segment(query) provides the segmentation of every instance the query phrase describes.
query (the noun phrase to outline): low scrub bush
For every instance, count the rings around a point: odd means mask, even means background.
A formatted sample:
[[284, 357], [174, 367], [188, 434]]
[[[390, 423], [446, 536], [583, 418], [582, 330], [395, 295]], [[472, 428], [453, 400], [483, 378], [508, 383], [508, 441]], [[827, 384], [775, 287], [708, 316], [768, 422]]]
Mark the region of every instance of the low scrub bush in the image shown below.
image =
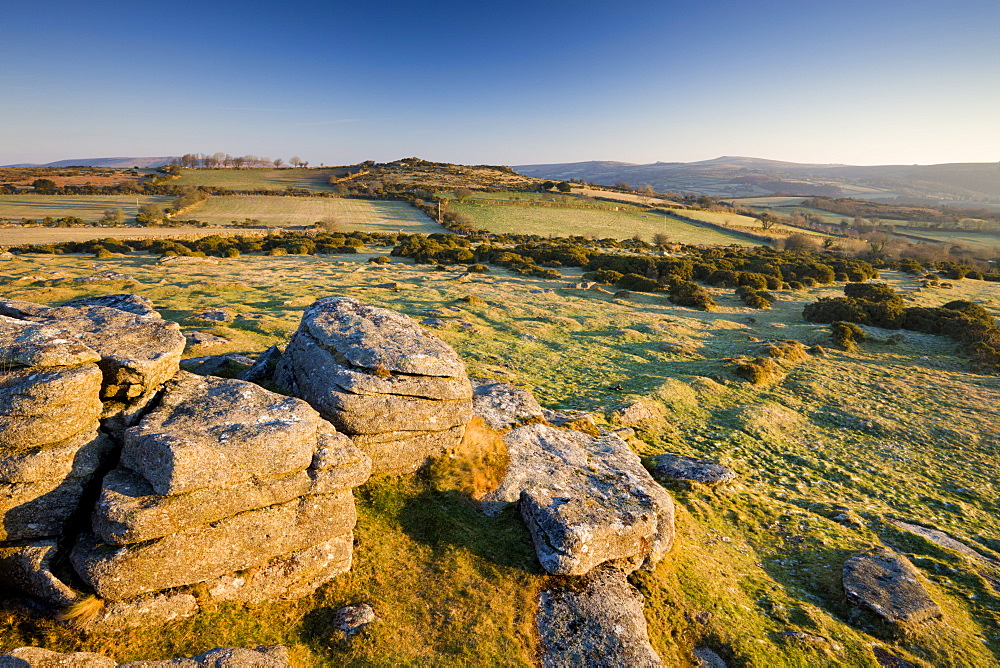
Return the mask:
[[831, 324], [831, 342], [835, 345], [847, 351], [852, 351], [856, 349], [858, 344], [864, 342], [866, 338], [864, 330], [859, 326], [851, 322], [835, 322]]
[[668, 299], [673, 303], [678, 305], [696, 308], [707, 311], [711, 311], [717, 307], [716, 303], [709, 292], [703, 287], [691, 281], [679, 281], [670, 288]]

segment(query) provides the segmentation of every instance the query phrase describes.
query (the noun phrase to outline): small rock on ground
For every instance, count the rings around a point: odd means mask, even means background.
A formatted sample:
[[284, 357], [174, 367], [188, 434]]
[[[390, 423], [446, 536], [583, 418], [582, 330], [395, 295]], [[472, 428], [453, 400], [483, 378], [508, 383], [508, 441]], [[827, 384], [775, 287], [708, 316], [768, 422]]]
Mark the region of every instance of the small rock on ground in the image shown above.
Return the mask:
[[714, 485], [732, 482], [736, 477], [735, 471], [714, 461], [694, 458], [672, 454], [663, 454], [654, 459], [653, 477], [662, 481], [692, 481], [707, 485]]
[[700, 647], [693, 650], [697, 662], [698, 668], [728, 668], [724, 660], [714, 651], [706, 647]]
[[368, 603], [361, 603], [342, 608], [336, 611], [334, 618], [334, 622], [338, 629], [343, 632], [345, 640], [357, 634], [370, 624], [379, 620], [374, 610]]
[[888, 621], [895, 623], [917, 622], [941, 616], [941, 609], [931, 598], [921, 583], [916, 569], [902, 556], [887, 550], [876, 550], [869, 553], [856, 554], [846, 561], [843, 568], [843, 585], [848, 600], [871, 610]]

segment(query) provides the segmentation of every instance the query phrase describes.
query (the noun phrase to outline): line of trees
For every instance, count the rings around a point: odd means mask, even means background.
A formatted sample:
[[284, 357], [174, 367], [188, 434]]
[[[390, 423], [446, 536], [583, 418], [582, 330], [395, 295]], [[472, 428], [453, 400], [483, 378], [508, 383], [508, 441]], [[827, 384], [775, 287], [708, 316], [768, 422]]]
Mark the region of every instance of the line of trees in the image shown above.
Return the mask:
[[[252, 155], [234, 156], [227, 153], [217, 152], [213, 154], [188, 153], [174, 160], [170, 163], [181, 167], [192, 168], [216, 169], [223, 168], [242, 169], [249, 168], [281, 168], [286, 162], [281, 158], [272, 159], [268, 157]], [[296, 167], [307, 167], [309, 163], [294, 155], [289, 161], [290, 165]]]

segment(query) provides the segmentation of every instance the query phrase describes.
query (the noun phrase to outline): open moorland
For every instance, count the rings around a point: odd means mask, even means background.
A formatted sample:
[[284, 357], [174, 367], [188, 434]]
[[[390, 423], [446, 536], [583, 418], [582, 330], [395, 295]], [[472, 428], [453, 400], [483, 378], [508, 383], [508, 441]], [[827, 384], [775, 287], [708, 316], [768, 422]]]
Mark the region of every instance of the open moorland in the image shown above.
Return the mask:
[[[738, 472], [735, 484], [713, 488], [684, 482], [670, 488], [678, 506], [677, 544], [657, 569], [630, 576], [643, 595], [651, 642], [668, 666], [696, 666], [693, 647], [711, 647], [735, 667], [880, 666], [872, 647], [918, 666], [995, 666], [1000, 656], [1000, 523], [997, 502], [1000, 390], [999, 376], [974, 372], [958, 344], [939, 336], [864, 326], [869, 339], [851, 353], [830, 345], [830, 327], [802, 319], [803, 306], [825, 296], [843, 295], [843, 283], [774, 292], [772, 309], [750, 309], [728, 288], [707, 287], [719, 307], [707, 312], [675, 305], [661, 295], [566, 288], [580, 279], [581, 269], [559, 268], [560, 279], [520, 276], [492, 264], [489, 273], [467, 275], [459, 265], [446, 270], [396, 257], [383, 266], [365, 262], [391, 249], [368, 246], [354, 255], [212, 258], [204, 264], [161, 264], [155, 256], [132, 253], [97, 260], [84, 255], [21, 255], [0, 265], [4, 297], [56, 304], [84, 295], [129, 292], [144, 295], [187, 332], [206, 331], [229, 340], [221, 348], [189, 348], [185, 357], [222, 353], [258, 354], [270, 345], [286, 343], [307, 304], [326, 295], [346, 295], [414, 317], [459, 352], [471, 375], [522, 383], [548, 408], [585, 410], [606, 427], [609, 409], [634, 399], [652, 404], [660, 417], [641, 427], [629, 445], [643, 457], [670, 452], [720, 461]], [[0, 612], [0, 651], [26, 644], [104, 652], [120, 660], [185, 656], [219, 645], [287, 644], [299, 665], [532, 665], [540, 649], [533, 629], [536, 594], [552, 582], [536, 562], [529, 536], [514, 508], [488, 519], [430, 469], [413, 477], [372, 479], [357, 491], [359, 517], [353, 569], [299, 601], [252, 604], [226, 603], [161, 628], [87, 634], [11, 611]], [[846, 601], [840, 568], [849, 555], [883, 544], [909, 557], [943, 616], [914, 624], [891, 625]], [[882, 278], [915, 307], [969, 299], [1000, 316], [1000, 284], [971, 279], [931, 288], [914, 275], [884, 270]], [[754, 355], [768, 341], [781, 339], [820, 347], [799, 361], [782, 360], [783, 375], [770, 383], [754, 385], [733, 374], [735, 358]], [[382, 621], [349, 643], [331, 635], [332, 610], [357, 601], [371, 602]], [[979, 558], [936, 543], [893, 522], [940, 529], [975, 550]], [[193, 318], [207, 308], [226, 310], [233, 320], [212, 326]], [[129, 280], [76, 281], [110, 268]]]

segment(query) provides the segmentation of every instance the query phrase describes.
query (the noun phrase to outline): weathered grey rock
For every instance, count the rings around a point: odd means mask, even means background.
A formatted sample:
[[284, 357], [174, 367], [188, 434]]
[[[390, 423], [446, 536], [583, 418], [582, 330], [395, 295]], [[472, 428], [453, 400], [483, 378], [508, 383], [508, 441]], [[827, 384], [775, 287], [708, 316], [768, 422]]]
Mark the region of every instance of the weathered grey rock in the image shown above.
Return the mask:
[[99, 362], [100, 357], [97, 352], [74, 339], [64, 330], [56, 326], [8, 317], [0, 315], [0, 347], [4, 369], [8, 371], [21, 367], [29, 368], [68, 367]]
[[233, 354], [223, 354], [190, 358], [181, 361], [180, 365], [183, 370], [205, 376], [215, 376], [229, 378], [233, 378], [250, 369], [253, 365], [254, 361], [246, 356]]
[[705, 647], [698, 647], [692, 651], [698, 663], [698, 668], [728, 668], [726, 663], [716, 652], [709, 648]]
[[106, 435], [95, 430], [81, 432], [59, 443], [49, 444], [15, 452], [0, 451], [0, 483], [12, 483], [33, 482], [70, 477], [87, 477], [94, 473], [113, 448], [113, 443]]
[[261, 566], [242, 572], [227, 574], [205, 582], [205, 590], [211, 599], [217, 601], [237, 601], [254, 602], [262, 600], [292, 600], [311, 594], [321, 585], [334, 577], [350, 570], [353, 551], [353, 532], [349, 531], [332, 539], [274, 559]]
[[663, 454], [654, 458], [654, 468], [652, 472], [654, 479], [665, 481], [691, 481], [707, 485], [717, 485], [731, 482], [736, 479], [736, 474], [732, 469], [714, 461], [694, 458], [673, 454]]
[[192, 594], [181, 591], [172, 591], [142, 596], [128, 601], [106, 601], [103, 612], [85, 628], [89, 631], [121, 631], [129, 629], [161, 625], [179, 619], [189, 618], [201, 611], [197, 600]]
[[658, 412], [647, 403], [635, 401], [628, 404], [617, 407], [611, 411], [611, 418], [612, 422], [624, 426], [632, 426], [657, 420], [660, 417]]
[[460, 444], [464, 435], [465, 425], [439, 431], [399, 431], [374, 434], [356, 434], [351, 437], [352, 441], [371, 458], [373, 472], [390, 475], [408, 473], [415, 471], [434, 457]]
[[231, 314], [224, 310], [220, 309], [209, 309], [191, 316], [191, 319], [202, 320], [212, 322], [229, 322], [234, 318]]
[[242, 380], [258, 383], [267, 380], [271, 378], [277, 365], [281, 358], [283, 350], [277, 346], [272, 346], [257, 357], [252, 367], [239, 373], [236, 377]]
[[310, 402], [323, 416], [339, 429], [352, 436], [359, 434], [375, 434], [393, 431], [440, 431], [467, 424], [472, 416], [472, 400], [441, 401], [394, 395], [360, 395], [327, 389], [322, 396], [315, 396]]
[[16, 319], [33, 320], [45, 313], [50, 307], [28, 301], [11, 299], [0, 299], [0, 315]]
[[309, 494], [329, 494], [351, 489], [365, 482], [370, 475], [371, 460], [348, 441], [348, 447], [337, 448], [339, 462], [324, 461], [326, 468], [301, 470], [269, 477], [256, 477], [228, 485], [199, 488], [188, 493], [160, 496], [142, 476], [125, 469], [112, 470], [103, 480], [101, 492], [92, 517], [93, 532], [103, 541], [111, 545], [126, 545], [162, 537], [193, 527], [208, 524], [247, 511], [285, 503]]
[[641, 563], [651, 567], [660, 561], [672, 545], [674, 537], [674, 507], [670, 495], [654, 481], [625, 442], [611, 434], [596, 438], [582, 433], [540, 424], [517, 427], [503, 436], [510, 459], [506, 476], [497, 490], [484, 497], [484, 510], [496, 515], [506, 503], [520, 499], [520, 510], [532, 535], [540, 563], [550, 573], [562, 575], [583, 575], [602, 562], [629, 559], [637, 568]]
[[309, 496], [282, 504], [245, 512], [207, 525], [195, 527], [151, 541], [117, 548], [101, 544], [93, 534], [83, 534], [70, 555], [75, 571], [103, 598], [113, 600], [130, 599], [142, 594], [199, 582], [262, 564], [276, 557], [319, 544], [351, 531], [356, 521], [353, 497], [348, 490], [334, 494]]
[[845, 562], [843, 569], [843, 586], [849, 602], [866, 607], [891, 623], [911, 623], [942, 616], [941, 610], [931, 598], [920, 581], [916, 570], [903, 556], [887, 550], [878, 550], [855, 555]]
[[937, 545], [957, 552], [970, 559], [996, 565], [1000, 565], [996, 560], [986, 556], [943, 532], [933, 528], [912, 524], [897, 520], [890, 520], [890, 523], [903, 530], [917, 535]]
[[115, 668], [116, 662], [111, 658], [94, 653], [84, 652], [61, 653], [38, 647], [22, 647], [0, 656], [0, 668], [56, 668], [62, 666], [73, 668]]
[[366, 603], [358, 604], [347, 606], [338, 610], [334, 613], [334, 624], [343, 634], [343, 638], [347, 639], [361, 632], [364, 628], [379, 620], [372, 606]]
[[253, 649], [235, 648], [230, 647], [214, 649], [194, 657], [155, 661], [140, 661], [123, 664], [118, 668], [291, 668], [288, 650], [283, 645], [259, 646]]
[[324, 424], [318, 414], [303, 401], [275, 394], [246, 381], [199, 376], [180, 371], [166, 386], [159, 404], [136, 426], [126, 431], [121, 460], [122, 465], [142, 475], [158, 494], [177, 494], [201, 488], [231, 484], [256, 477], [270, 476], [303, 470], [309, 466], [316, 447], [318, 428]]
[[133, 276], [109, 269], [105, 269], [94, 274], [73, 279], [76, 282], [112, 282], [116, 281], [135, 282], [135, 278]]
[[93, 306], [99, 306], [111, 308], [150, 318], [160, 318], [160, 314], [155, 309], [152, 302], [146, 297], [134, 294], [113, 294], [81, 298], [70, 301], [62, 305], [78, 308]]
[[883, 648], [873, 644], [872, 649], [873, 655], [879, 666], [883, 668], [917, 668], [914, 664], [889, 652]]
[[176, 373], [185, 342], [178, 325], [161, 319], [101, 306], [89, 306], [84, 308], [62, 307], [50, 309], [44, 313], [45, 320], [73, 333], [80, 342], [96, 351], [101, 357], [100, 366], [105, 375], [101, 398], [106, 402], [114, 402], [127, 405], [157, 389]]
[[0, 542], [61, 536], [67, 522], [76, 511], [88, 478], [67, 477], [61, 480], [55, 479], [35, 482], [15, 483], [0, 483]]
[[71, 604], [77, 597], [77, 593], [56, 577], [52, 572], [52, 562], [57, 550], [56, 540], [43, 540], [17, 546], [0, 547], [0, 584], [17, 589], [54, 606], [61, 607]]
[[289, 344], [285, 352], [294, 370], [294, 375], [300, 391], [311, 396], [321, 396], [326, 388], [334, 385], [336, 391], [360, 395], [390, 395], [439, 400], [462, 400], [472, 398], [472, 389], [466, 377], [449, 377], [391, 374], [384, 371], [379, 374], [338, 362], [338, 356], [326, 349], [313, 338], [305, 336], [295, 336]]
[[94, 363], [72, 367], [56, 367], [49, 369], [16, 369], [0, 374], [0, 452], [7, 456], [25, 452], [40, 445], [59, 443], [85, 431], [95, 430], [103, 409], [99, 396], [103, 374]]
[[232, 342], [228, 339], [207, 332], [195, 331], [186, 334], [187, 344], [186, 348], [192, 348], [200, 346], [206, 348], [218, 347], [228, 345]]
[[492, 429], [502, 430], [516, 426], [527, 420], [543, 418], [543, 410], [530, 392], [509, 383], [488, 379], [470, 379], [473, 384], [473, 414], [484, 419]]
[[319, 300], [307, 308], [298, 331], [308, 334], [323, 347], [352, 366], [375, 371], [380, 370], [422, 376], [465, 377], [465, 366], [451, 348], [435, 337], [425, 332], [413, 321], [405, 316], [386, 309], [377, 308], [346, 297], [331, 297]]
[[649, 668], [665, 665], [650, 644], [643, 610], [644, 600], [642, 594], [628, 583], [625, 572], [610, 566], [601, 566], [582, 578], [567, 579], [565, 583], [541, 593], [536, 621], [542, 645], [541, 664], [547, 668], [576, 668], [580, 666], [618, 668]]

